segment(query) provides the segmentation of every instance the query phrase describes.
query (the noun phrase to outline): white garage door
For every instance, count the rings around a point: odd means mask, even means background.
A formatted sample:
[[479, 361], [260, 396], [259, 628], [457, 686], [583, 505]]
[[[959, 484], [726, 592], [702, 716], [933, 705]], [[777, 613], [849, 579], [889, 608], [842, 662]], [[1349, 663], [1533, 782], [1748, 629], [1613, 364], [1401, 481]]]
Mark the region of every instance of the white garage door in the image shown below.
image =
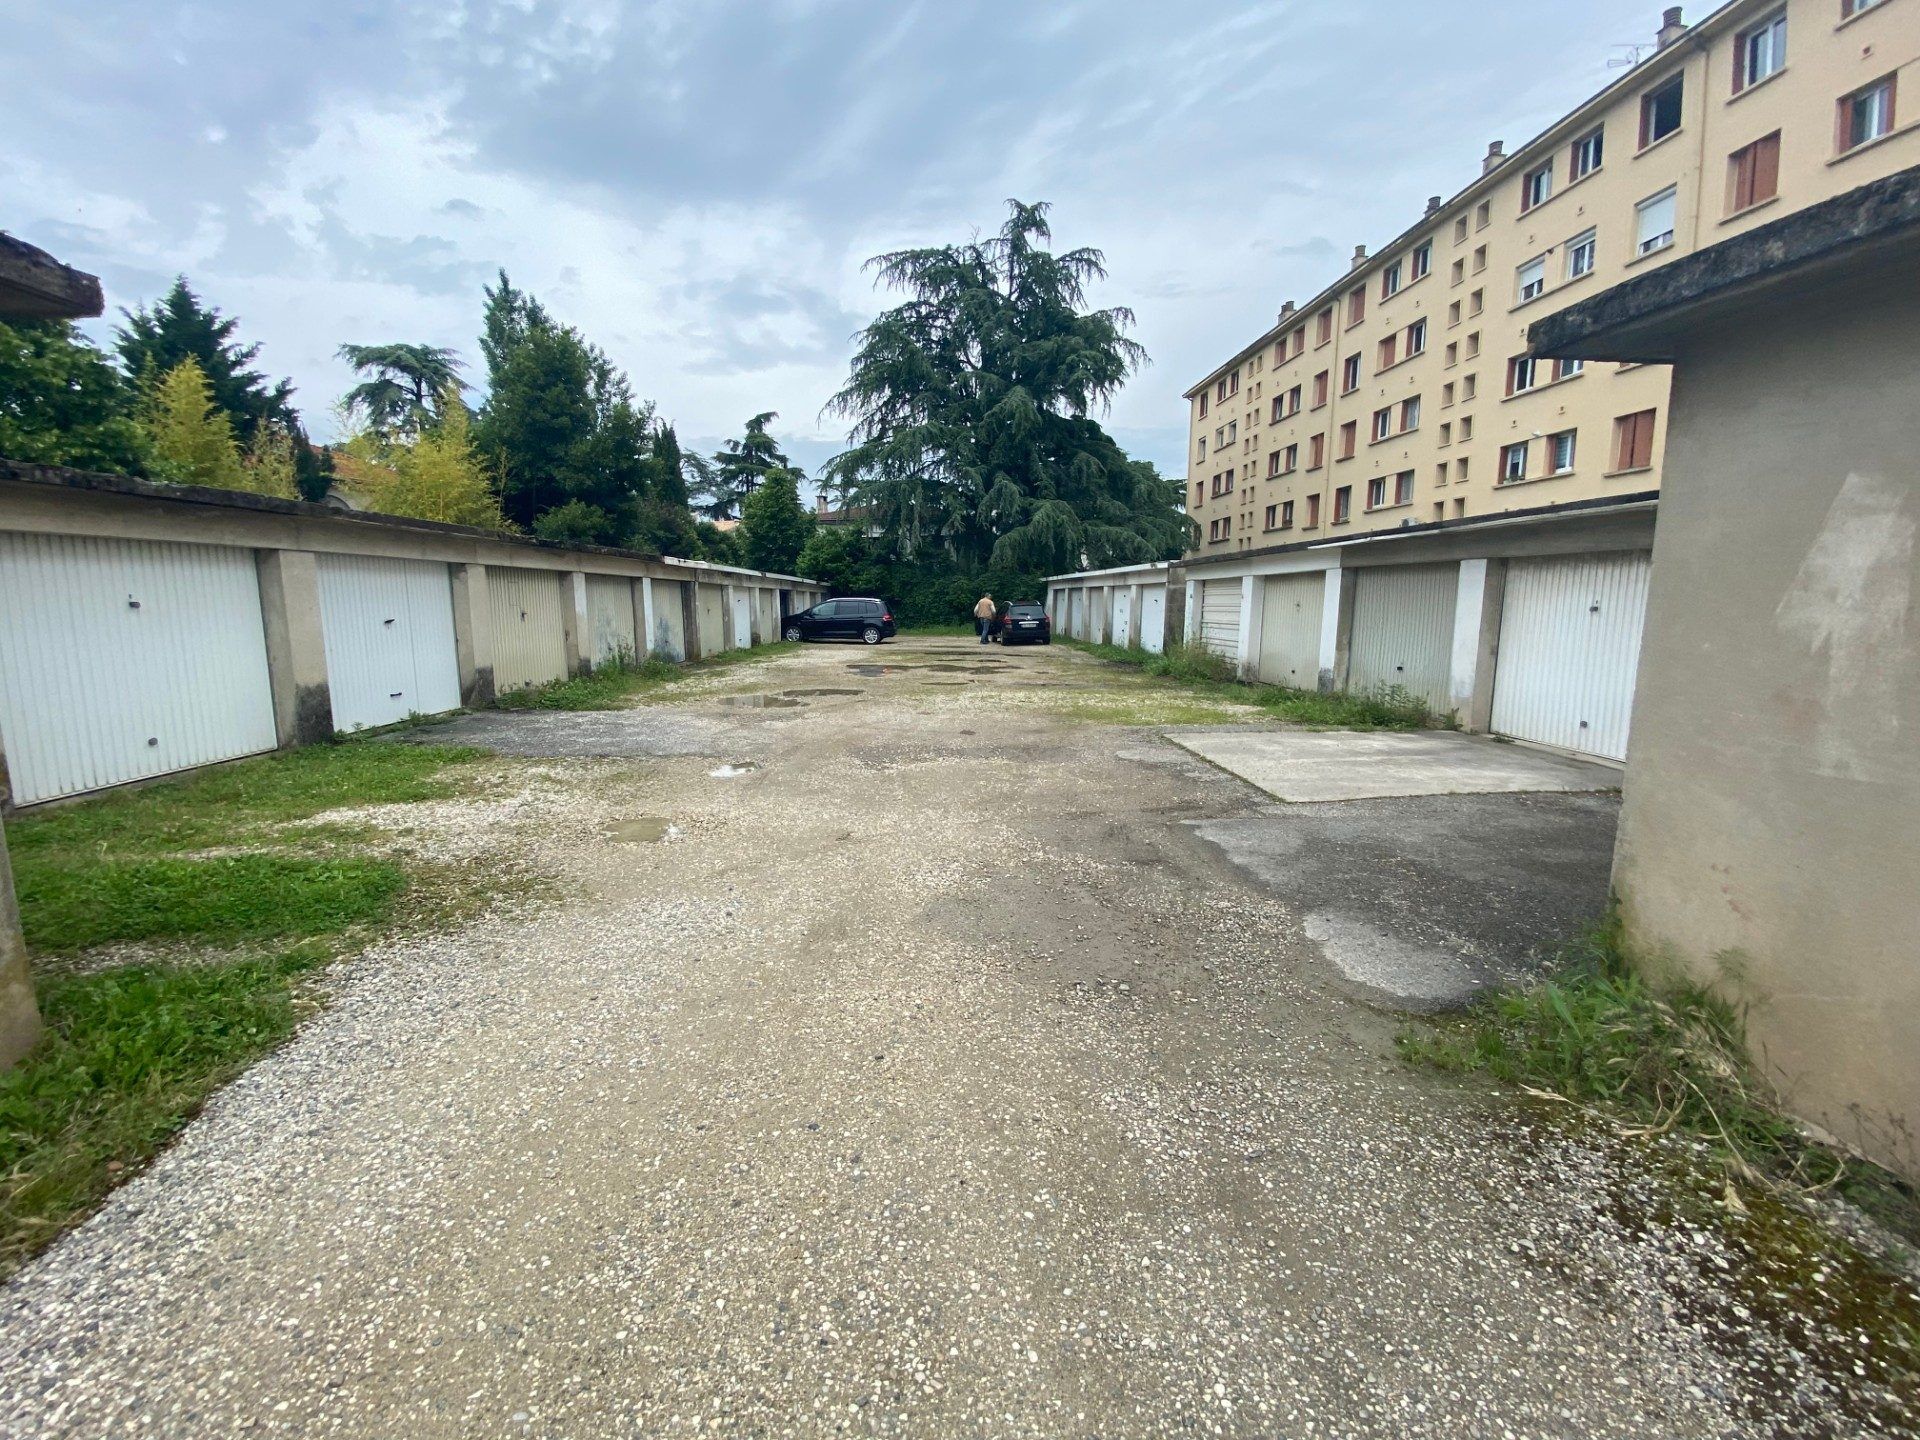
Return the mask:
[[1131, 622], [1132, 588], [1115, 586], [1112, 593], [1110, 639], [1115, 646], [1126, 648], [1132, 644]]
[[1648, 551], [1616, 554], [1512, 561], [1507, 574], [1495, 675], [1492, 729], [1499, 734], [1624, 761], [1651, 568]]
[[656, 579], [651, 582], [653, 601], [653, 633], [649, 641], [649, 650], [677, 661], [686, 659], [684, 614], [685, 592], [682, 582]]
[[1204, 648], [1228, 659], [1237, 661], [1239, 652], [1241, 611], [1243, 583], [1240, 578], [1203, 581], [1201, 635]]
[[276, 736], [255, 557], [245, 548], [0, 533], [0, 722], [16, 803], [29, 804], [276, 748]]
[[1263, 581], [1263, 608], [1258, 677], [1266, 683], [1311, 690], [1318, 687], [1324, 587], [1324, 576], [1317, 574], [1270, 576]]
[[1450, 564], [1367, 569], [1356, 576], [1347, 688], [1369, 693], [1399, 688], [1411, 693], [1440, 715], [1450, 711], [1449, 680], [1458, 567]]
[[590, 636], [590, 663], [597, 667], [621, 658], [631, 659], [636, 654], [633, 601], [634, 581], [620, 576], [588, 575], [586, 579]]
[[488, 585], [496, 691], [503, 693], [564, 678], [566, 669], [560, 574], [550, 571], [488, 566]]
[[697, 583], [698, 617], [698, 639], [701, 657], [716, 655], [729, 648], [724, 603], [724, 589], [716, 584]]
[[460, 707], [450, 576], [446, 564], [375, 557], [321, 554], [317, 559], [322, 626], [334, 728], [343, 731], [392, 724], [412, 714], [435, 714]]
[[1166, 600], [1167, 590], [1165, 584], [1145, 586], [1142, 599], [1141, 647], [1149, 653], [1158, 654], [1164, 651]]

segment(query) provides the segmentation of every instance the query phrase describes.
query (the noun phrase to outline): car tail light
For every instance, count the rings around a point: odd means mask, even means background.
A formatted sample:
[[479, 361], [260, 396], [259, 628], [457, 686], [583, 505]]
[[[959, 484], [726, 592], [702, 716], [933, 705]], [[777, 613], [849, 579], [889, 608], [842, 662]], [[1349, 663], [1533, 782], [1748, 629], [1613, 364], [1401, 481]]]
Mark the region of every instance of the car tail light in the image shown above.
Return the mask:
[[889, 612], [883, 612], [883, 621], [891, 623], [893, 618]]

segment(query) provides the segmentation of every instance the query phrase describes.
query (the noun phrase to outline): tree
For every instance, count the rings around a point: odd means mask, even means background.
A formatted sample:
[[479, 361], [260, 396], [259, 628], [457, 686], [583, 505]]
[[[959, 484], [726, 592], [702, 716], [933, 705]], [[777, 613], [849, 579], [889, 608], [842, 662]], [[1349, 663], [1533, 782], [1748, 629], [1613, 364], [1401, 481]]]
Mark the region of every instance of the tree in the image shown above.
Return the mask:
[[605, 544], [605, 537], [612, 525], [612, 518], [607, 512], [578, 499], [573, 499], [545, 511], [534, 521], [533, 532], [537, 539], [570, 547]]
[[143, 403], [143, 419], [147, 433], [150, 469], [156, 477], [174, 483], [238, 490], [251, 490], [250, 478], [243, 468], [230, 417], [214, 403], [211, 384], [196, 360], [189, 355], [149, 385]]
[[472, 443], [469, 413], [452, 382], [437, 397], [433, 411], [440, 419], [409, 442], [383, 440], [370, 430], [350, 438], [344, 447], [355, 460], [356, 486], [371, 509], [384, 513], [499, 530], [510, 529], [501, 510], [498, 493]]
[[689, 487], [686, 471], [687, 467], [673, 426], [663, 421], [656, 429], [652, 445], [655, 473], [653, 490], [655, 499], [664, 504], [686, 510], [689, 506]]
[[704, 502], [699, 509], [711, 519], [736, 518], [746, 500], [770, 474], [792, 470], [801, 479], [805, 475], [794, 469], [767, 429], [778, 412], [763, 412], [748, 419], [742, 439], [727, 441], [702, 468], [700, 489]]
[[692, 558], [701, 558], [718, 564], [737, 565], [744, 563], [743, 548], [737, 531], [723, 530], [712, 521], [702, 520], [695, 525], [700, 552]]
[[961, 564], [1044, 572], [1172, 558], [1182, 550], [1189, 525], [1174, 503], [1178, 490], [1130, 460], [1093, 417], [1147, 358], [1126, 334], [1132, 315], [1124, 308], [1087, 309], [1085, 287], [1106, 275], [1101, 252], [1085, 248], [1054, 254], [1044, 205], [1009, 201], [1009, 217], [996, 236], [981, 242], [892, 252], [868, 262], [882, 284], [910, 295], [863, 330], [849, 379], [827, 407], [851, 423], [852, 446], [829, 463], [824, 476], [858, 505], [869, 505], [895, 555], [945, 554]]
[[258, 343], [242, 344], [233, 338], [240, 322], [205, 304], [181, 275], [154, 306], [121, 311], [126, 324], [116, 329], [116, 348], [128, 378], [144, 386], [169, 373], [183, 361], [192, 357], [205, 377], [214, 404], [228, 415], [240, 443], [250, 445], [260, 424], [275, 421], [291, 436], [299, 491], [307, 500], [323, 498], [328, 480], [292, 404], [293, 386], [286, 378], [272, 383], [252, 366], [261, 348]]
[[257, 428], [243, 460], [245, 488], [254, 492], [290, 500], [299, 498], [294, 447], [291, 434], [276, 421], [267, 421]]
[[779, 470], [769, 473], [745, 499], [740, 530], [747, 565], [762, 570], [793, 573], [798, 556], [815, 529], [815, 517], [800, 503], [796, 470]]
[[358, 372], [369, 377], [350, 389], [342, 401], [349, 413], [363, 420], [375, 433], [417, 435], [443, 419], [445, 397], [450, 391], [457, 399], [463, 386], [458, 377], [463, 366], [451, 349], [404, 343], [372, 345], [343, 344], [337, 353]]
[[69, 323], [61, 321], [17, 321], [0, 324], [0, 454], [20, 461], [123, 473], [141, 471], [144, 440], [136, 415], [136, 395], [118, 370]]
[[866, 537], [850, 526], [816, 527], [801, 549], [795, 563], [794, 572], [822, 582], [832, 591], [843, 594], [885, 594], [890, 588], [883, 566], [879, 564]]

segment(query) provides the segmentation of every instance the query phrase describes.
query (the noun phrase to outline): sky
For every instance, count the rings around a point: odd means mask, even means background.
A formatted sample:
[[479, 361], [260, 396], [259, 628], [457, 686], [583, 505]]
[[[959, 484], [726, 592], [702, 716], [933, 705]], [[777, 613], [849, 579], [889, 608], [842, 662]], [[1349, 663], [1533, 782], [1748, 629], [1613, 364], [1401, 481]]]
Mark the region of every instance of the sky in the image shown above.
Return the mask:
[[4, 0], [0, 44], [0, 227], [103, 279], [110, 309], [89, 330], [104, 341], [120, 308], [155, 299], [179, 272], [262, 345], [261, 367], [292, 378], [311, 431], [326, 439], [351, 373], [335, 353], [342, 342], [414, 341], [453, 347], [477, 373], [481, 290], [500, 269], [609, 353], [693, 449], [710, 450], [765, 409], [790, 456], [811, 471], [842, 446], [845, 428], [820, 412], [845, 375], [858, 330], [889, 303], [862, 263], [888, 249], [963, 241], [999, 226], [1009, 197], [1050, 202], [1057, 245], [1101, 248], [1110, 272], [1092, 302], [1130, 308], [1151, 362], [1116, 399], [1106, 423], [1130, 452], [1184, 475], [1184, 389], [1271, 325], [1282, 300], [1304, 300], [1336, 279], [1356, 243], [1380, 246], [1472, 178], [1491, 139], [1514, 147], [1618, 75], [1624, 47], [1652, 40], [1658, 0], [1287, 0], [1201, 5], [1151, 0], [449, 0], [441, 4]]

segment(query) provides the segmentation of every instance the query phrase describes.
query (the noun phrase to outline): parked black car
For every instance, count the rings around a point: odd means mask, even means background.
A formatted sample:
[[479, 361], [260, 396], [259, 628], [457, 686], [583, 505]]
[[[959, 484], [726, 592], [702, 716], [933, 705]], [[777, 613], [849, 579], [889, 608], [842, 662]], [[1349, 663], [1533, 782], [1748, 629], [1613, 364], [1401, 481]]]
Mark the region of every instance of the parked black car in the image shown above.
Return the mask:
[[789, 641], [842, 638], [859, 640], [867, 644], [876, 644], [897, 634], [897, 628], [889, 606], [881, 599], [865, 597], [842, 597], [824, 601], [788, 617], [782, 628], [783, 637]]
[[997, 638], [1005, 645], [1032, 643], [1051, 644], [1051, 621], [1043, 606], [1033, 602], [1019, 602], [1008, 606], [998, 625]]

